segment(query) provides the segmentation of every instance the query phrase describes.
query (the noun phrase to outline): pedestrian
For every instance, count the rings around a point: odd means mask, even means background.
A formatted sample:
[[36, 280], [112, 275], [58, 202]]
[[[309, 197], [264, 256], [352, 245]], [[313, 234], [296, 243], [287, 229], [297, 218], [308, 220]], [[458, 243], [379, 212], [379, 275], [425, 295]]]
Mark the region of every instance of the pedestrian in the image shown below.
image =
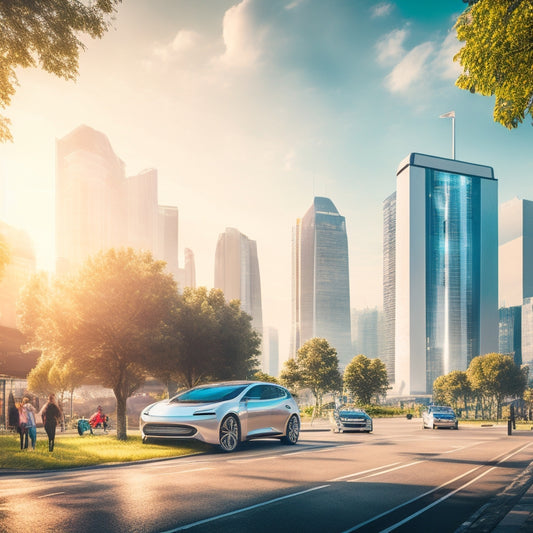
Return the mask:
[[23, 397], [23, 408], [26, 412], [27, 418], [27, 435], [25, 443], [25, 448], [29, 447], [28, 446], [28, 435], [31, 442], [32, 450], [35, 451], [36, 439], [36, 414], [37, 412], [35, 408], [31, 403], [28, 397]]
[[61, 411], [56, 401], [55, 394], [51, 393], [48, 398], [48, 402], [44, 406], [41, 412], [44, 427], [48, 437], [49, 452], [53, 452], [57, 424], [61, 421], [62, 417]]
[[94, 429], [102, 427], [105, 433], [107, 433], [107, 426], [108, 418], [103, 411], [102, 407], [98, 404], [97, 411], [90, 417], [89, 422], [92, 428]]
[[28, 445], [27, 412], [23, 406], [21, 402], [17, 402], [16, 405], [19, 415], [18, 427], [17, 429], [19, 433], [20, 437], [20, 446], [21, 450], [27, 449]]

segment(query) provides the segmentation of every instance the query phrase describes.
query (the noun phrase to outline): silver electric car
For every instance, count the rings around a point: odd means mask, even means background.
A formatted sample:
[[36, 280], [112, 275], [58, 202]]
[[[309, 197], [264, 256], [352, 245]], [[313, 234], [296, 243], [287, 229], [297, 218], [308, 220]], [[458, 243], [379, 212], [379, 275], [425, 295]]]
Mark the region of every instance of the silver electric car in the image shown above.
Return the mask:
[[301, 421], [297, 404], [287, 389], [276, 384], [250, 381], [234, 381], [208, 384], [196, 387], [180, 393], [171, 399], [154, 403], [143, 409], [140, 419], [140, 426], [143, 442], [150, 438], [159, 439], [194, 439], [219, 446], [225, 452], [234, 451], [241, 442], [252, 439], [270, 437], [279, 439], [286, 444], [294, 444], [298, 441]]
[[423, 427], [424, 429], [429, 428], [433, 429], [441, 427], [444, 428], [458, 429], [458, 420], [455, 413], [451, 407], [447, 406], [437, 406], [433, 405], [428, 407], [428, 409], [422, 413]]

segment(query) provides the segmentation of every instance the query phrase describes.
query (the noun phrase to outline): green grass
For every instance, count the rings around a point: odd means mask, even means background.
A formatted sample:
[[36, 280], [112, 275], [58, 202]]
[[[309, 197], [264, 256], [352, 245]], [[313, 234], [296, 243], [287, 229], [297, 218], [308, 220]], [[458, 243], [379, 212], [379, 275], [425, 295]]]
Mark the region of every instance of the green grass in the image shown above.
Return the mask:
[[197, 454], [214, 449], [210, 446], [196, 441], [186, 442], [170, 442], [142, 444], [140, 436], [128, 436], [128, 441], [118, 441], [115, 436], [104, 435], [100, 436], [63, 436], [56, 438], [53, 452], [48, 452], [48, 442], [46, 437], [37, 439], [36, 450], [20, 450], [20, 443], [18, 435], [0, 435], [0, 469], [35, 470], [63, 469], [110, 463], [117, 463]]

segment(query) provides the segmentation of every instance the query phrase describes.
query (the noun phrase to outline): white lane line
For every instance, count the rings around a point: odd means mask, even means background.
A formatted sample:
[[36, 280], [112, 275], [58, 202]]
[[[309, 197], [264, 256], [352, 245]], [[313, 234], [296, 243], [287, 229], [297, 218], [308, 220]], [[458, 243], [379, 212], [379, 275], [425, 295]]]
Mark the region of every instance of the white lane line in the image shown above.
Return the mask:
[[65, 493], [63, 490], [62, 492], [58, 492], [46, 494], [47, 495], [38, 496], [38, 499], [45, 498], [58, 495], [65, 494]]
[[386, 465], [384, 465], [371, 469], [343, 476], [329, 480], [327, 481], [329, 482], [333, 482], [340, 481], [344, 479], [361, 475], [378, 470], [392, 466], [396, 465], [400, 462], [396, 462]]
[[331, 485], [323, 485], [316, 487], [274, 499], [230, 512], [226, 513], [185, 525], [175, 529], [169, 530], [162, 533], [173, 533], [185, 530], [223, 518], [231, 516], [254, 509], [265, 506], [294, 497], [329, 487]]
[[173, 471], [163, 472], [159, 474], [165, 475], [169, 475], [182, 474], [186, 473], [202, 471], [207, 470], [212, 470], [215, 468], [211, 467], [205, 467], [201, 468], [191, 469], [179, 471]]
[[[482, 468], [485, 465], [480, 465], [444, 483], [437, 487], [392, 508], [366, 521], [361, 523], [354, 527], [347, 530], [341, 533], [351, 533], [378, 519], [383, 517], [424, 497], [431, 494], [464, 477]], [[533, 443], [529, 443], [513, 453], [500, 460], [498, 464], [502, 463], [514, 455], [529, 447]], [[495, 461], [500, 458], [503, 454], [500, 454], [488, 461], [489, 463]], [[399, 527], [400, 523], [394, 526]]]
[[350, 480], [347, 482], [358, 482], [362, 479], [366, 479], [384, 474], [390, 472], [398, 470], [418, 464], [425, 462], [426, 461], [417, 461], [410, 463], [392, 468], [372, 474], [363, 477], [356, 480]]

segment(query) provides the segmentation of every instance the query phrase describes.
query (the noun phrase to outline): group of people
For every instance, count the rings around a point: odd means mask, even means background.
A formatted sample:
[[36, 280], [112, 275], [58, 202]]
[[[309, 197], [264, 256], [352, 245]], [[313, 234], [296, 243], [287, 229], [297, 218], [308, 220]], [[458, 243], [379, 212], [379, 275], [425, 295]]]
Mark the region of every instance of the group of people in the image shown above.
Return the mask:
[[10, 412], [10, 425], [15, 427], [20, 437], [20, 447], [22, 451], [28, 448], [31, 442], [31, 449], [35, 451], [37, 432], [37, 414], [41, 416], [45, 430], [47, 434], [49, 443], [49, 451], [53, 452], [57, 424], [61, 422], [62, 414], [54, 394], [50, 394], [48, 400], [39, 413], [30, 401], [29, 397], [24, 397], [21, 402], [16, 402], [14, 407]]

